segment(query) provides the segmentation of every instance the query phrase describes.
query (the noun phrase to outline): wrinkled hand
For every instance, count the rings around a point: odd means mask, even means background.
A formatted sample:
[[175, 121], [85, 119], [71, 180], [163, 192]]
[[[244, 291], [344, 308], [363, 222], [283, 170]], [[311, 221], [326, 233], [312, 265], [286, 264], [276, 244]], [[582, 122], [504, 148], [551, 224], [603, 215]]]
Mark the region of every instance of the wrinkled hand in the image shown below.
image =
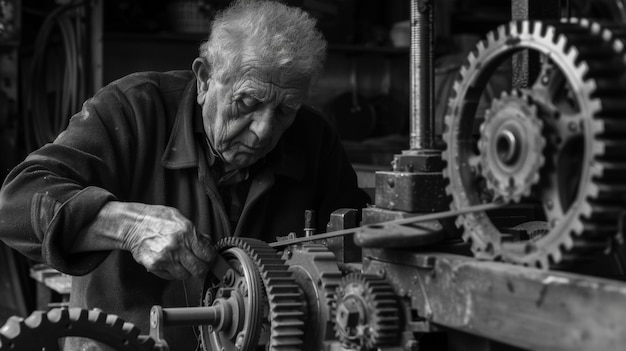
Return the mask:
[[135, 224], [129, 229], [124, 240], [126, 249], [131, 252], [136, 261], [146, 267], [147, 270], [164, 279], [186, 279], [192, 276], [201, 277], [208, 273], [218, 254], [211, 242], [210, 238], [196, 231], [192, 223], [175, 208], [155, 205], [142, 205], [136, 214]]

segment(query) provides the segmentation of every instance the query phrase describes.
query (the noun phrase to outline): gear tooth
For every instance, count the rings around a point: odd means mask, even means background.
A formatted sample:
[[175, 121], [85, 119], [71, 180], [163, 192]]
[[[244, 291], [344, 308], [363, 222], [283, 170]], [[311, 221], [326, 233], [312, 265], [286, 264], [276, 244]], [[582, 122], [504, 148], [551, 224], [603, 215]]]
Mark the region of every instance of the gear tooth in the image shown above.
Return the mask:
[[559, 35], [555, 37], [555, 45], [558, 51], [563, 52], [565, 52], [565, 48], [567, 44], [567, 40], [565, 36], [561, 35]]
[[109, 315], [106, 315], [106, 324], [116, 329], [123, 329], [124, 321], [116, 315], [111, 314], [107, 314]]
[[561, 246], [562, 250], [567, 251], [569, 251], [573, 249], [574, 245], [574, 239], [569, 235], [567, 235], [563, 237], [563, 241], [561, 242]]
[[525, 21], [522, 21], [521, 33], [519, 34], [526, 35], [531, 35], [535, 34], [531, 32], [531, 29], [534, 29], [534, 25], [533, 24], [537, 22], [532, 21], [532, 22], [528, 20], [523, 20]]
[[39, 326], [44, 324], [48, 321], [47, 316], [44, 311], [35, 311], [30, 315], [23, 321], [26, 327], [33, 329], [39, 327]]
[[[487, 42], [496, 42], [495, 33], [494, 31], [491, 31], [487, 33], [486, 38]], [[484, 49], [484, 45], [486, 44], [483, 44], [483, 51]]]
[[48, 311], [47, 316], [48, 320], [49, 320], [54, 323], [67, 323], [70, 321], [69, 312], [67, 308], [55, 308]]
[[486, 49], [485, 42], [484, 40], [479, 40], [476, 45], [476, 49], [477, 49], [479, 54], [483, 53]]
[[12, 341], [19, 337], [22, 331], [26, 326], [24, 322], [24, 318], [16, 316], [10, 316], [0, 330], [0, 335], [7, 339]]
[[549, 269], [550, 267], [555, 265], [561, 262], [563, 257], [561, 251], [557, 250], [553, 250], [555, 251], [551, 251], [548, 255], [548, 259], [549, 263], [547, 268]]
[[[542, 22], [537, 21], [533, 21], [533, 22], [529, 24], [529, 26], [532, 25], [532, 35], [538, 36], [542, 36], [543, 27]], [[550, 27], [552, 26], [547, 26]]]

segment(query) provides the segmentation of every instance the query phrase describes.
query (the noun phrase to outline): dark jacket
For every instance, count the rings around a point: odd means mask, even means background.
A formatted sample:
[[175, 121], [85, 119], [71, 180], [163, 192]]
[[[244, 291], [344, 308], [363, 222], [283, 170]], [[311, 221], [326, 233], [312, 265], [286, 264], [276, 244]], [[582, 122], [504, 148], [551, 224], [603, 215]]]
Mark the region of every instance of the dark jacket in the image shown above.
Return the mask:
[[[105, 203], [112, 200], [138, 202], [171, 206], [179, 209], [200, 231], [211, 234], [216, 241], [227, 235], [254, 237], [269, 241], [292, 232], [302, 233], [304, 209], [317, 210], [317, 229], [323, 231], [332, 211], [341, 207], [363, 208], [368, 198], [358, 189], [355, 174], [343, 151], [340, 141], [328, 123], [311, 109], [302, 108], [276, 148], [251, 169], [252, 183], [240, 221], [232, 233], [215, 184], [206, 168], [200, 144], [194, 133], [194, 119], [202, 118], [196, 99], [196, 80], [189, 70], [164, 73], [149, 72], [133, 74], [108, 85], [85, 103], [81, 112], [72, 117], [68, 127], [55, 141], [32, 153], [8, 175], [0, 194], [0, 239], [32, 260], [44, 262], [61, 271], [73, 275], [70, 305], [85, 308], [98, 308], [108, 313], [113, 313], [138, 326], [147, 335], [149, 310], [152, 305], [173, 306], [199, 305], [200, 281], [169, 281], [160, 279], [135, 262], [129, 252], [121, 251], [68, 254], [68, 250], [81, 229], [91, 222]], [[194, 350], [196, 340], [190, 327], [172, 332], [166, 331], [172, 350]]]

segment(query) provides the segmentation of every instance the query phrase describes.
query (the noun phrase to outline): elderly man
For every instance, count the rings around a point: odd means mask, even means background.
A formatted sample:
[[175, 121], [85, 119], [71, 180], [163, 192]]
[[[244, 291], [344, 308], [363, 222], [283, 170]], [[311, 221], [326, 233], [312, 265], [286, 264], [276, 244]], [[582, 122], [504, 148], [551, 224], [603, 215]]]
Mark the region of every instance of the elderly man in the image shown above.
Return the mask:
[[[303, 11], [272, 2], [238, 2], [216, 17], [208, 41], [202, 45], [191, 71], [135, 73], [110, 84], [87, 101], [56, 140], [29, 155], [6, 179], [0, 195], [0, 238], [34, 261], [42, 261], [59, 270], [73, 275], [70, 305], [115, 313], [147, 333], [149, 310], [152, 305], [175, 306], [198, 305], [202, 279], [210, 269], [216, 253], [211, 243], [227, 236], [250, 236], [273, 242], [275, 236], [303, 230], [303, 210], [316, 209], [319, 228], [324, 228], [331, 211], [342, 207], [363, 208], [368, 198], [357, 188], [356, 177], [332, 128], [314, 111], [302, 105], [322, 67], [326, 45], [313, 20]], [[168, 334], [171, 350], [193, 350], [197, 342], [191, 327]]]

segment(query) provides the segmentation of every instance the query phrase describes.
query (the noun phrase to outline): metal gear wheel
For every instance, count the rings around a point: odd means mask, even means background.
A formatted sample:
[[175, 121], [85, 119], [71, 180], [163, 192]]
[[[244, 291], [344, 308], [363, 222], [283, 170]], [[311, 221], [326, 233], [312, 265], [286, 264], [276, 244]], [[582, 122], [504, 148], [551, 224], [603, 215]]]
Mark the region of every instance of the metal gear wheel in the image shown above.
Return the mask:
[[626, 122], [621, 118], [626, 112], [626, 106], [622, 101], [626, 91], [623, 75], [626, 70], [624, 55], [615, 54], [613, 41], [575, 23], [517, 21], [501, 26], [486, 37], [469, 56], [453, 87], [455, 94], [450, 100], [443, 137], [447, 147], [442, 156], [447, 163], [442, 175], [450, 181], [445, 191], [452, 197], [451, 208], [455, 210], [483, 203], [485, 195], [479, 184], [484, 183], [484, 175], [474, 167], [480, 158], [473, 132], [478, 102], [493, 72], [514, 54], [524, 49], [539, 53], [542, 59], [542, 70], [526, 92], [536, 108], [536, 114], [542, 120], [545, 142], [545, 160], [537, 192], [545, 216], [544, 220], [549, 223], [549, 232], [535, 239], [522, 242], [503, 242], [500, 231], [485, 212], [467, 214], [457, 218], [457, 225], [464, 227], [464, 238], [471, 242], [473, 251], [477, 256], [544, 268], [558, 265], [562, 266], [586, 260], [593, 254], [606, 251], [612, 238], [617, 232], [617, 217], [624, 209], [625, 189], [622, 185], [626, 169], [623, 162], [626, 145], [623, 135], [626, 130]]
[[337, 288], [342, 278], [335, 255], [324, 245], [311, 243], [292, 246], [283, 251], [283, 258], [294, 276], [298, 284], [302, 289], [306, 298], [308, 309], [307, 313], [308, 319], [303, 343], [311, 350], [325, 350], [324, 342], [334, 340], [334, 313], [335, 303], [334, 296]]
[[81, 337], [91, 339], [121, 351], [142, 351], [155, 350], [155, 340], [147, 336], [139, 336], [140, 330], [134, 325], [123, 320], [115, 315], [108, 314], [95, 310], [89, 310], [77, 308], [55, 308], [47, 312], [41, 311], [36, 311], [26, 318], [10, 317], [0, 330], [0, 351], [60, 350], [59, 340], [66, 337]]
[[529, 97], [515, 90], [510, 94], [503, 92], [499, 98], [493, 100], [490, 108], [486, 112], [484, 121], [480, 127], [480, 138], [478, 144], [480, 156], [480, 169], [486, 181], [487, 188], [493, 191], [496, 199], [501, 199], [507, 202], [519, 202], [522, 198], [530, 195], [532, 186], [539, 182], [539, 171], [544, 163], [543, 151], [545, 146], [545, 140], [542, 135], [543, 122], [537, 116], [536, 106], [532, 104]]
[[[302, 349], [304, 332], [304, 312], [306, 308], [303, 295], [292, 274], [288, 267], [275, 250], [263, 241], [251, 238], [229, 237], [221, 240], [216, 244], [217, 250], [222, 253], [227, 253], [226, 257], [232, 254], [232, 260], [238, 260], [244, 270], [250, 271], [253, 267], [257, 271], [262, 282], [265, 297], [263, 304], [257, 304], [254, 320], [245, 321], [250, 327], [249, 332], [256, 333], [255, 329], [269, 325], [269, 332], [267, 338], [267, 349], [271, 351], [293, 351]], [[230, 332], [229, 337], [217, 337], [215, 331], [209, 330], [209, 326], [202, 326], [201, 330], [203, 347], [207, 350], [240, 350], [245, 351], [254, 349], [257, 345], [247, 346], [247, 340], [265, 340], [263, 329], [256, 335], [248, 335], [246, 330], [243, 334]], [[208, 288], [205, 292], [205, 300], [203, 304], [212, 303], [213, 297], [206, 299]], [[208, 282], [207, 286], [212, 287], [214, 282]], [[249, 290], [248, 295], [253, 292]]]
[[400, 331], [400, 315], [398, 301], [392, 286], [381, 277], [375, 275], [355, 273], [351, 273], [344, 277], [337, 289], [336, 296], [335, 333], [344, 348], [355, 350], [371, 350], [379, 347], [392, 346], [399, 341]]

